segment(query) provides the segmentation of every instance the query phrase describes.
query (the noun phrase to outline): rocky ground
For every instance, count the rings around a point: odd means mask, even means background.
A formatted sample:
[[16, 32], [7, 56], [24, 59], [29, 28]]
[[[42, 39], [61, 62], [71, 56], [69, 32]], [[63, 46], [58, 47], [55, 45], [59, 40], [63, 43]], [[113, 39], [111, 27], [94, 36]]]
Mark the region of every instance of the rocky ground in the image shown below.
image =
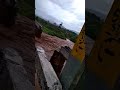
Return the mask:
[[35, 47], [34, 32], [35, 28], [36, 29], [34, 25], [34, 21], [31, 20], [27, 18], [22, 16], [18, 16], [16, 20], [15, 26], [14, 24], [11, 28], [10, 26], [9, 28], [2, 25], [0, 25], [0, 48], [12, 48], [17, 51], [20, 56], [22, 57], [23, 61], [23, 65], [25, 69], [27, 72], [27, 77], [28, 77], [30, 82], [34, 85], [35, 85], [35, 81], [34, 83], [35, 79], [35, 52], [36, 54]]

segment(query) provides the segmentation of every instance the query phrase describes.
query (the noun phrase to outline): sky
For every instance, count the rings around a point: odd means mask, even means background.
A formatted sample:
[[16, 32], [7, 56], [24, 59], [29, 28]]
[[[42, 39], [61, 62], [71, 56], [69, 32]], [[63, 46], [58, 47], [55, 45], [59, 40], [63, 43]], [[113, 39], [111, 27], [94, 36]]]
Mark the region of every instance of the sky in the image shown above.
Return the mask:
[[52, 22], [57, 22], [55, 23], [60, 24], [62, 22], [64, 27], [68, 29], [72, 30], [78, 33], [79, 33], [85, 21], [85, 0], [35, 0], [36, 11], [35, 13], [36, 15], [48, 20]]
[[95, 10], [105, 15], [107, 15], [109, 10], [110, 10], [111, 5], [114, 0], [35, 0], [36, 11], [35, 12], [36, 15], [52, 22], [56, 22], [57, 24], [61, 24], [59, 23], [63, 22], [63, 26], [78, 33], [79, 33], [85, 21], [85, 7], [89, 8], [90, 9]]

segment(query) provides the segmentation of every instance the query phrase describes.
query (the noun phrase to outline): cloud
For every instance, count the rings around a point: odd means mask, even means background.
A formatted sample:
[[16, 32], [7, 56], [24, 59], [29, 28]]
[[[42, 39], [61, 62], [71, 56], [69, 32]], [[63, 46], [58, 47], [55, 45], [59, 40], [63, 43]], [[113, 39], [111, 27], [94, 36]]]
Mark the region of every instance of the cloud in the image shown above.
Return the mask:
[[36, 11], [36, 15], [37, 15], [45, 19], [49, 19], [47, 20], [53, 21], [57, 23], [59, 23], [63, 22], [63, 26], [67, 28], [76, 32], [80, 32], [80, 30], [82, 27], [84, 23], [85, 19], [85, 0], [35, 0], [36, 2], [35, 1]]
[[[85, 0], [35, 0], [36, 12], [35, 11], [36, 15], [37, 15], [47, 20], [49, 20], [53, 22], [55, 22], [59, 24], [59, 23], [63, 22], [63, 25], [67, 28], [76, 32], [76, 31], [79, 32], [83, 25], [85, 20]], [[87, 8], [98, 11], [99, 12], [103, 14], [107, 15], [114, 0], [86, 0], [86, 8]]]

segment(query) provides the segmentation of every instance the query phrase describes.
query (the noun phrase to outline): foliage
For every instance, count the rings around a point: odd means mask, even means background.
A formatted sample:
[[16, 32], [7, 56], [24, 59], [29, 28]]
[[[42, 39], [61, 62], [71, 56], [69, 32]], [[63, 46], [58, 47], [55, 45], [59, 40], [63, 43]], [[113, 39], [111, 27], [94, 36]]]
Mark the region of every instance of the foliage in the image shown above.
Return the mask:
[[37, 16], [36, 15], [36, 20], [42, 25], [43, 31], [44, 32], [50, 35], [60, 37], [58, 38], [64, 39], [68, 38], [69, 39], [73, 42], [75, 42], [77, 35], [77, 34], [73, 32], [68, 30], [69, 29], [61, 28], [58, 26], [60, 25], [52, 24], [48, 21], [43, 20], [45, 19], [40, 18]]

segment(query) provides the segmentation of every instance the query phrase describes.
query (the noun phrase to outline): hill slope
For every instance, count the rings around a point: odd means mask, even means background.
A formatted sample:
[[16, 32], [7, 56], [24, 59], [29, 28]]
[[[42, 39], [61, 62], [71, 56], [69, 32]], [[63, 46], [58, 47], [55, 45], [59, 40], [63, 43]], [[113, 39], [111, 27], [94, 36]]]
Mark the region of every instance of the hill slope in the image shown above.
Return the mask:
[[42, 26], [43, 30], [43, 32], [44, 32], [50, 35], [60, 37], [58, 38], [64, 39], [68, 38], [69, 39], [74, 42], [75, 42], [77, 35], [77, 34], [64, 28], [61, 28], [54, 23], [55, 24], [51, 24], [49, 21], [45, 21], [44, 19], [37, 17], [36, 16], [36, 20], [41, 24], [42, 24], [43, 28]]
[[41, 38], [37, 38], [34, 40], [36, 40], [35, 44], [36, 42], [36, 46], [39, 46], [43, 48], [44, 49], [47, 56], [47, 58], [49, 61], [52, 55], [53, 55], [55, 49], [56, 51], [58, 49], [62, 46], [67, 46], [71, 48], [72, 50], [74, 43], [73, 42], [66, 40], [61, 39], [55, 36], [47, 35], [49, 34], [42, 33]]

